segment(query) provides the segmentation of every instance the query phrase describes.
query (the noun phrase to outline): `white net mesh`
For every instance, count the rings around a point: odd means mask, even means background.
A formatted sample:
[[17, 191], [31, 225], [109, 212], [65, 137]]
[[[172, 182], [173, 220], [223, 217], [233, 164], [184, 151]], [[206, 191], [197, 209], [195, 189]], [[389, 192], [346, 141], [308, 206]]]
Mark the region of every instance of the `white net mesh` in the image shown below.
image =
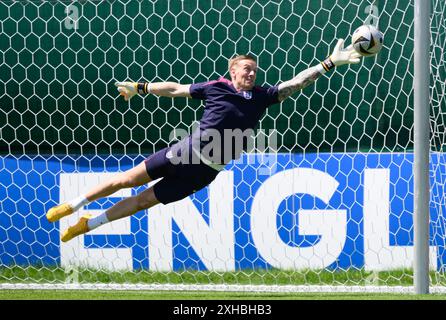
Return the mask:
[[444, 46], [446, 41], [444, 28], [445, 26], [445, 4], [441, 2], [435, 2], [432, 7], [433, 11], [431, 21], [431, 88], [430, 92], [431, 102], [431, 115], [430, 119], [431, 127], [431, 152], [432, 169], [430, 173], [431, 177], [430, 199], [431, 229], [430, 229], [432, 241], [437, 245], [438, 251], [438, 257], [437, 255], [439, 273], [435, 273], [435, 279], [444, 281], [445, 254], [444, 250], [445, 246], [445, 198], [444, 194], [445, 188], [445, 159], [444, 155], [445, 139], [445, 105], [444, 94], [445, 92], [444, 81], [446, 74], [444, 59]]
[[[408, 1], [317, 0], [307, 1], [280, 1], [117, 0], [111, 1], [1, 1], [0, 6], [0, 109], [0, 286], [77, 283], [98, 288], [118, 284], [145, 286], [208, 285], [286, 285], [286, 291], [343, 288], [354, 291], [385, 287], [401, 292], [401, 286], [408, 288], [413, 284], [413, 177], [412, 173], [413, 121], [413, 4]], [[377, 25], [385, 36], [383, 51], [376, 57], [363, 59], [360, 65], [340, 67], [283, 103], [270, 107], [258, 127], [277, 136], [277, 145], [270, 145], [264, 158], [251, 153], [228, 165], [211, 186], [186, 199], [167, 206], [159, 206], [104, 226], [64, 244], [60, 240], [60, 232], [86, 212], [98, 214], [121, 198], [136, 193], [144, 188], [125, 190], [87, 206], [74, 215], [52, 225], [45, 219], [45, 212], [54, 205], [73, 198], [114, 173], [131, 168], [152, 153], [168, 145], [173, 129], [190, 130], [204, 110], [200, 102], [181, 98], [136, 97], [128, 104], [118, 97], [114, 82], [128, 80], [199, 82], [227, 76], [227, 60], [235, 54], [251, 54], [257, 57], [260, 70], [256, 82], [272, 86], [325, 59], [341, 36], [349, 43], [351, 32], [364, 23]], [[431, 283], [439, 288], [444, 285], [444, 154], [444, 5], [441, 1], [434, 1], [432, 20], [432, 144], [437, 152], [433, 155], [431, 217]], [[278, 147], [277, 157], [267, 154]]]

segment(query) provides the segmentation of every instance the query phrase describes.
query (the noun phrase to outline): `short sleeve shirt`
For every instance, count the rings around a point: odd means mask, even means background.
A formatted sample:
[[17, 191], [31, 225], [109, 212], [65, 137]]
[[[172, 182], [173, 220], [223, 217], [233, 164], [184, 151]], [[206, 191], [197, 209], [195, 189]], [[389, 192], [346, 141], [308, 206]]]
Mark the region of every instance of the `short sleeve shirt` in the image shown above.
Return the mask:
[[200, 123], [203, 128], [226, 129], [241, 129], [242, 131], [249, 128], [253, 129], [258, 123], [268, 106], [278, 103], [278, 86], [267, 87], [257, 86], [249, 91], [237, 91], [232, 84], [232, 82], [224, 78], [218, 79], [220, 80], [193, 84], [189, 87], [192, 98], [205, 100], [205, 109]]
[[[249, 129], [254, 129], [268, 107], [273, 104], [279, 103], [278, 96], [278, 86], [255, 86], [251, 91], [237, 91], [231, 82], [223, 77], [215, 81], [197, 83], [190, 85], [190, 94], [192, 98], [205, 100], [205, 107], [203, 115], [200, 121], [200, 125], [196, 132], [192, 133], [192, 137], [203, 137], [204, 132], [211, 130], [219, 132], [222, 138], [221, 144], [221, 148], [225, 147], [223, 139], [225, 130], [234, 130], [238, 129], [242, 131]], [[232, 160], [238, 158], [241, 152], [235, 151], [231, 156]], [[201, 147], [205, 146], [206, 142], [201, 141]]]

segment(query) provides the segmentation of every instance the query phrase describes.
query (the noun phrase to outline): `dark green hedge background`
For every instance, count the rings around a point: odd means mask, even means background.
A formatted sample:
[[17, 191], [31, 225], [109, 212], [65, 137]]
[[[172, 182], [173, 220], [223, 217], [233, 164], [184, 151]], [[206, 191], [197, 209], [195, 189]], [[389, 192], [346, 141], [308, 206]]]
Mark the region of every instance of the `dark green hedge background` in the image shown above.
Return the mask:
[[[227, 74], [227, 59], [236, 54], [249, 53], [257, 57], [260, 69], [257, 83], [273, 85], [289, 79], [309, 66], [315, 65], [333, 49], [337, 38], [342, 37], [350, 41], [350, 34], [368, 18], [370, 1], [361, 0], [237, 1], [171, 0], [165, 1], [129, 0], [64, 2], [58, 1], [0, 1], [0, 149], [3, 154], [41, 154], [138, 153], [147, 154], [166, 146], [172, 128], [190, 128], [193, 121], [199, 120], [203, 110], [202, 102], [179, 98], [135, 97], [130, 104], [118, 97], [114, 82], [123, 80], [172, 81], [187, 83], [210, 80]], [[412, 149], [413, 105], [412, 99], [413, 7], [408, 0], [374, 1], [379, 10], [379, 27], [385, 35], [385, 46], [378, 57], [364, 59], [360, 65], [340, 67], [290, 99], [270, 108], [260, 124], [261, 129], [278, 129], [280, 152], [339, 151], [398, 151]], [[71, 3], [79, 9], [78, 29], [66, 29], [67, 7]]]

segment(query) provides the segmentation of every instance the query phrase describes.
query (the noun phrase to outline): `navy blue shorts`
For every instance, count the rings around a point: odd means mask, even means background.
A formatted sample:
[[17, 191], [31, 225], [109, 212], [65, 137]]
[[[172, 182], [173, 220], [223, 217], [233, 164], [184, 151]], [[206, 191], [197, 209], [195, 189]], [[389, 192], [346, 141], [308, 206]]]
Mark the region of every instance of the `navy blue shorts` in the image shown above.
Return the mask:
[[165, 155], [172, 147], [167, 147], [151, 155], [144, 160], [148, 175], [154, 180], [163, 178], [154, 185], [154, 193], [157, 200], [164, 204], [174, 202], [182, 199], [200, 190], [210, 184], [220, 172], [203, 163], [195, 164], [173, 164]]

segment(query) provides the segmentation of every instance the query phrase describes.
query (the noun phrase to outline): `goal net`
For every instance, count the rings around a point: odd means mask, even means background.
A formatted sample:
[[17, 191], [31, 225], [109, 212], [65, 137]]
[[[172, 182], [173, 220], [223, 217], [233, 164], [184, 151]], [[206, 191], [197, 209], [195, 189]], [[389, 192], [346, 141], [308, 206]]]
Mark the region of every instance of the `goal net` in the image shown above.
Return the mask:
[[[0, 2], [0, 135], [0, 288], [45, 287], [193, 289], [198, 290], [252, 290], [309, 291], [316, 290], [413, 292], [413, 26], [414, 14], [413, 1], [316, 0], [284, 1], [113, 0], [109, 1], [5, 1]], [[258, 144], [238, 160], [227, 165], [210, 186], [175, 204], [160, 205], [106, 225], [66, 243], [60, 242], [60, 233], [85, 213], [99, 214], [124, 197], [138, 193], [148, 186], [123, 190], [55, 223], [49, 223], [44, 215], [49, 208], [77, 196], [112, 175], [135, 166], [147, 156], [171, 143], [176, 129], [190, 132], [203, 113], [203, 103], [188, 98], [136, 97], [129, 103], [118, 97], [114, 81], [173, 81], [186, 84], [228, 77], [228, 59], [239, 53], [256, 56], [259, 67], [257, 82], [261, 85], [274, 85], [323, 60], [341, 37], [349, 44], [353, 31], [362, 24], [375, 24], [384, 34], [384, 49], [375, 57], [362, 59], [361, 64], [337, 68], [297, 94], [268, 109], [256, 131]], [[445, 131], [445, 4], [441, 1], [432, 1], [431, 126], [432, 130], [430, 274], [432, 290], [445, 289], [445, 159], [444, 155]]]

